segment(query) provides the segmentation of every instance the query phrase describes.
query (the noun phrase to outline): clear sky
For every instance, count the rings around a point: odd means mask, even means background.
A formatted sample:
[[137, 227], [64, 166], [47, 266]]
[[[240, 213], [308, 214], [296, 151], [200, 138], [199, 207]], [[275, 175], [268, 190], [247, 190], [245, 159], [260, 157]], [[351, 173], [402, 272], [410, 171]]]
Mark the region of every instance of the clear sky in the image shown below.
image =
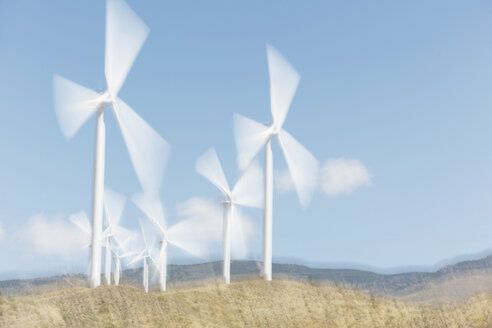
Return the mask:
[[[316, 156], [322, 165], [331, 158], [357, 159], [367, 168], [372, 182], [348, 194], [328, 195], [318, 190], [309, 208], [302, 210], [294, 192], [274, 194], [273, 260], [292, 259], [314, 263], [355, 263], [383, 268], [413, 265], [432, 265], [444, 259], [490, 250], [492, 243], [492, 5], [491, 1], [434, 0], [402, 1], [143, 1], [127, 0], [129, 4], [150, 28], [150, 33], [119, 95], [173, 146], [163, 182], [163, 197], [171, 224], [177, 220], [175, 205], [195, 196], [217, 200], [216, 189], [194, 171], [195, 159], [211, 146], [215, 146], [231, 185], [237, 176], [232, 120], [234, 111], [262, 122], [270, 122], [268, 76], [265, 43], [274, 45], [301, 74], [301, 81], [284, 127]], [[31, 217], [40, 213], [52, 220], [83, 209], [90, 214], [95, 120], [91, 118], [70, 142], [63, 138], [55, 115], [52, 91], [53, 72], [101, 92], [105, 88], [104, 69], [105, 1], [30, 1], [0, 0], [0, 232], [0, 272], [47, 270], [82, 265], [82, 260], [34, 252], [24, 235]], [[140, 190], [115, 118], [107, 114], [106, 183], [129, 197]], [[261, 237], [251, 244], [251, 259], [261, 259]], [[278, 145], [274, 149], [276, 171], [286, 167]], [[129, 228], [135, 227], [135, 209], [130, 207], [123, 221]], [[262, 211], [251, 211], [250, 215], [261, 231]]]

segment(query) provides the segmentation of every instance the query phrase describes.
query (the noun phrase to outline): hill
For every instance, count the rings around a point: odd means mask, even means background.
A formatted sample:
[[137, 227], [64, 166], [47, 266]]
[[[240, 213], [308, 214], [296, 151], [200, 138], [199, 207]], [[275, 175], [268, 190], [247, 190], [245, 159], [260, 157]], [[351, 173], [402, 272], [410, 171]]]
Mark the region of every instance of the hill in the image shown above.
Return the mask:
[[[388, 275], [359, 270], [341, 269], [316, 269], [294, 264], [273, 264], [274, 278], [279, 279], [310, 282], [312, 281], [319, 285], [332, 284], [357, 288], [367, 292], [374, 293], [381, 297], [423, 302], [449, 302], [462, 300], [483, 292], [492, 292], [492, 255], [479, 260], [466, 261], [445, 267], [435, 272], [414, 272]], [[70, 288], [87, 286], [86, 276], [81, 274], [70, 274], [55, 277], [0, 281], [0, 292], [7, 297], [32, 295]], [[184, 265], [168, 265], [168, 284], [170, 288], [196, 287], [220, 281], [222, 264], [218, 262]], [[232, 277], [233, 281], [245, 281], [259, 278], [260, 264], [253, 261], [233, 261], [231, 268]], [[140, 269], [132, 269], [123, 271], [122, 278], [122, 284], [134, 286], [140, 286], [142, 274]]]
[[492, 297], [488, 296], [477, 297], [459, 305], [432, 307], [379, 299], [356, 290], [346, 289], [335, 286], [318, 286], [314, 284], [290, 281], [280, 281], [267, 282], [260, 280], [237, 282], [227, 286], [222, 284], [175, 290], [166, 293], [154, 292], [146, 294], [139, 289], [129, 286], [102, 286], [96, 289], [82, 288], [82, 287], [33, 296], [0, 301], [0, 327], [143, 327], [328, 327], [389, 327], [492, 327]]

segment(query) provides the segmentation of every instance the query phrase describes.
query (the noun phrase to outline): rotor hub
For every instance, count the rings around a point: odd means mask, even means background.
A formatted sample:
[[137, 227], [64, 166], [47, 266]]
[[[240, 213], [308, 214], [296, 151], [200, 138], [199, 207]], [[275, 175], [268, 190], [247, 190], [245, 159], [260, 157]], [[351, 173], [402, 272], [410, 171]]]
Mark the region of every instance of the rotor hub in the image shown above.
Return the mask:
[[116, 101], [116, 97], [113, 96], [109, 91], [110, 90], [106, 90], [101, 96], [101, 102], [103, 107], [112, 107], [112, 106]]
[[272, 125], [270, 128], [270, 132], [272, 136], [278, 136], [280, 133], [280, 128], [276, 127], [278, 126]]

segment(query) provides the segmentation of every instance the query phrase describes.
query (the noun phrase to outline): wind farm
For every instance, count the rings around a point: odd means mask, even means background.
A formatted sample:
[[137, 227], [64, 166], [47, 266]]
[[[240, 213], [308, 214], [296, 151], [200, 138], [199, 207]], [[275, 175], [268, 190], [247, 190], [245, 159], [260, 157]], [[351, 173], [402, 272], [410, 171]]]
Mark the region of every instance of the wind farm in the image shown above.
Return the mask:
[[315, 2], [310, 5], [299, 3], [228, 3], [218, 0], [207, 3], [168, 3], [125, 0], [37, 3], [0, 2], [0, 63], [5, 121], [0, 122], [3, 159], [0, 163], [0, 260], [0, 327], [296, 327], [491, 327], [492, 260], [489, 233], [492, 229], [490, 191], [492, 158], [486, 150], [492, 137], [489, 88], [492, 83], [492, 47], [485, 41], [492, 32], [492, 17], [482, 4], [446, 2], [404, 4]]

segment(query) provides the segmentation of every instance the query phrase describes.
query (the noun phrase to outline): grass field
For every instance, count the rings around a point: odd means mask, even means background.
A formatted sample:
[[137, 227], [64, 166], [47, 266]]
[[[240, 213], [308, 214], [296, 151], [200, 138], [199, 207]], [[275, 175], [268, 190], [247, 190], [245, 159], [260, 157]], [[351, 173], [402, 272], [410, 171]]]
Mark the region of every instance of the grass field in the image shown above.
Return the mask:
[[137, 288], [128, 286], [103, 286], [94, 290], [81, 287], [32, 296], [0, 299], [0, 327], [372, 327], [426, 327], [433, 328], [448, 327], [492, 327], [492, 295], [478, 296], [457, 304], [425, 306], [407, 302], [384, 300], [359, 291], [335, 286], [319, 286], [314, 284], [290, 281], [277, 281], [269, 282], [255, 280], [235, 283], [228, 286], [219, 284], [202, 287], [172, 290], [165, 293], [153, 292], [147, 295]]

